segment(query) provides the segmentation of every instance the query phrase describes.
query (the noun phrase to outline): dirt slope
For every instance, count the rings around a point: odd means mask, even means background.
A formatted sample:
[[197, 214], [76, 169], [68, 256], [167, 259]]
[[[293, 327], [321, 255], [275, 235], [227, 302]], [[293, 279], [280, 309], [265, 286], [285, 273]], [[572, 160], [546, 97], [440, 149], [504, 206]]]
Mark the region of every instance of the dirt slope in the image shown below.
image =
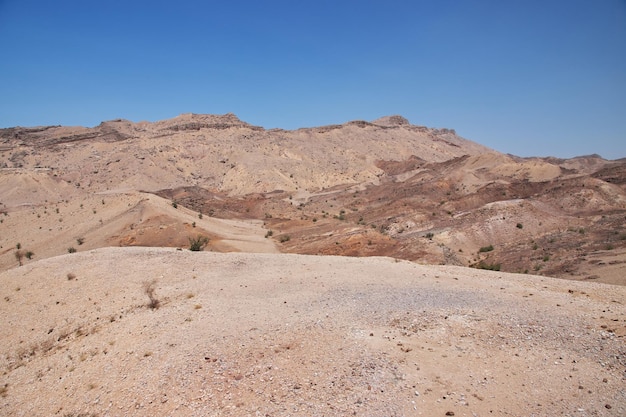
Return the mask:
[[[255, 252], [278, 252], [273, 241], [264, 237], [266, 231], [259, 220], [236, 220], [220, 219], [203, 216], [182, 206], [173, 207], [172, 202], [151, 194], [136, 192], [123, 193], [83, 194], [79, 197], [39, 205], [16, 208], [1, 218], [2, 234], [0, 238], [0, 270], [18, 265], [16, 244], [20, 244], [22, 253], [33, 252], [34, 260], [67, 253], [69, 249], [80, 251], [109, 246], [189, 247], [189, 240], [202, 235], [210, 239], [206, 249], [224, 252], [238, 251]], [[27, 263], [32, 261], [24, 257], [21, 262]]]
[[[36, 262], [0, 273], [1, 389], [2, 416], [119, 416], [364, 415], [426, 416], [541, 415], [620, 416], [626, 414], [626, 350], [626, 288], [444, 266], [426, 266], [384, 258], [352, 258], [291, 255], [193, 252], [150, 248], [110, 248], [65, 255]], [[150, 308], [146, 283], [154, 282], [152, 297], [159, 302], [159, 308]]]

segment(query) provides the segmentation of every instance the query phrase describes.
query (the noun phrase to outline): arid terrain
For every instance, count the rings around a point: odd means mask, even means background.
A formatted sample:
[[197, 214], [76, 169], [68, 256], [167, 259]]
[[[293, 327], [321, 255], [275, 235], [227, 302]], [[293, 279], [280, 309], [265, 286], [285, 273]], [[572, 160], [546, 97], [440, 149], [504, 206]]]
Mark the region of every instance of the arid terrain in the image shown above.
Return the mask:
[[[107, 121], [94, 128], [54, 126], [0, 129], [0, 300], [3, 338], [0, 359], [0, 414], [10, 416], [53, 415], [66, 416], [349, 415], [444, 416], [525, 415], [626, 416], [626, 159], [610, 161], [595, 155], [566, 159], [505, 155], [458, 136], [454, 130], [412, 125], [400, 116], [289, 131], [252, 126], [231, 115], [184, 115], [158, 122]], [[202, 243], [200, 252], [189, 251], [192, 240]]]

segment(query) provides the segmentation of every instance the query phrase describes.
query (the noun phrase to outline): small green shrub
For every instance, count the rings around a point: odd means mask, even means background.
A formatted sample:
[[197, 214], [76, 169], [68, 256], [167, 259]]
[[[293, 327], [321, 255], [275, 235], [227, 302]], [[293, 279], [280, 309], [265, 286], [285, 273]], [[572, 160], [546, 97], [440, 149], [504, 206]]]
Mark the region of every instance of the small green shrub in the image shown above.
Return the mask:
[[500, 271], [501, 267], [501, 263], [495, 263], [489, 264], [483, 261], [481, 261], [477, 264], [473, 265], [475, 268], [480, 269], [496, 271]]
[[493, 245], [488, 245], [490, 246], [485, 246], [480, 248], [479, 251], [481, 253], [493, 251], [494, 249]]
[[281, 235], [279, 239], [280, 243], [284, 243], [290, 240], [290, 236], [288, 235]]
[[69, 247], [68, 249], [68, 253], [75, 253], [76, 251], [77, 250], [73, 247]]
[[195, 238], [189, 238], [189, 241], [190, 245], [189, 250], [194, 251], [202, 251], [209, 241], [209, 238], [205, 236], [198, 236]]
[[522, 229], [523, 228], [523, 224], [521, 223], [517, 223], [516, 227], [519, 229]]

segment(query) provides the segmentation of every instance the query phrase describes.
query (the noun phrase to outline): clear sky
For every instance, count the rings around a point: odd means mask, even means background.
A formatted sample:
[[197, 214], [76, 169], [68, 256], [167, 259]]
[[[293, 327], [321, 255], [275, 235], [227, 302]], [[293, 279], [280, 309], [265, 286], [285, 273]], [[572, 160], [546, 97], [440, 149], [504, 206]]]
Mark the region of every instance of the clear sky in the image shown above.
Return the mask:
[[626, 157], [626, 0], [309, 0], [204, 0], [0, 0], [0, 127], [50, 125], [94, 126], [105, 120], [124, 118], [134, 121], [167, 119], [186, 112], [223, 114], [231, 111], [247, 122], [265, 127], [295, 128], [373, 119], [384, 115], [403, 114], [412, 124], [453, 128], [464, 137], [501, 151], [521, 156], [550, 156], [567, 157], [595, 153], [610, 159]]

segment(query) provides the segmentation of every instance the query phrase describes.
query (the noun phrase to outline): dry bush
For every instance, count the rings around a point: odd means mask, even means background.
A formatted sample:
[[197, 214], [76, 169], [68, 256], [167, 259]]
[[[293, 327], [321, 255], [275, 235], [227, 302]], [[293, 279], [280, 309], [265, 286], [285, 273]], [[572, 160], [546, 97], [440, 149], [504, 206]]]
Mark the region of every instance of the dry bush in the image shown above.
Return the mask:
[[156, 296], [155, 292], [155, 288], [157, 283], [157, 279], [151, 280], [153, 281], [144, 282], [144, 291], [149, 298], [148, 307], [152, 309], [158, 309], [160, 306], [160, 300]]
[[15, 253], [15, 257], [18, 262], [19, 266], [22, 266], [23, 262], [22, 262], [24, 257], [24, 253], [22, 250], [18, 249]]

